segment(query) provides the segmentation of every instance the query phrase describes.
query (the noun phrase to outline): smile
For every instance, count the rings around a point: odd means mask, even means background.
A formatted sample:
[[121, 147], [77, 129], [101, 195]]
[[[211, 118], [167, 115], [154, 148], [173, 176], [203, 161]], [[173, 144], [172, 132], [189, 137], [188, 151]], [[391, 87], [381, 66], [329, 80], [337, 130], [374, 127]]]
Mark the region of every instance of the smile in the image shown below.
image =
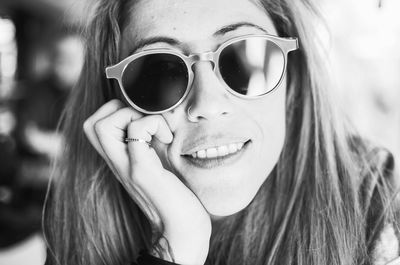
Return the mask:
[[205, 169], [209, 169], [222, 166], [227, 166], [235, 163], [241, 159], [252, 142], [249, 140], [245, 142], [239, 142], [218, 146], [199, 150], [190, 154], [184, 155], [183, 154], [183, 158], [191, 165], [196, 167]]
[[203, 159], [221, 157], [227, 156], [227, 155], [236, 153], [237, 152], [243, 148], [244, 144], [245, 143], [242, 142], [238, 143], [233, 143], [226, 145], [200, 150], [191, 154], [190, 155], [194, 158]]

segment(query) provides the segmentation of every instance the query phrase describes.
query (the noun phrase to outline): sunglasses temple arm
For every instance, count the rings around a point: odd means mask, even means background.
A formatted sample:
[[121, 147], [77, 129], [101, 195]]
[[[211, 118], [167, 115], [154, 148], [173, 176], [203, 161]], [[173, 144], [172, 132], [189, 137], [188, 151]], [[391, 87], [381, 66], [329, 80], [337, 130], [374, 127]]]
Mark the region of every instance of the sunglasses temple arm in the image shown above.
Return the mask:
[[117, 74], [117, 69], [114, 67], [106, 67], [105, 71], [106, 75], [106, 76], [108, 79], [112, 78], [116, 78]]
[[299, 49], [299, 42], [297, 38], [290, 38], [285, 40], [285, 47], [287, 51], [288, 52], [293, 51]]
[[299, 42], [297, 38], [281, 38], [280, 41], [280, 45], [282, 49], [286, 54], [292, 51], [299, 49]]

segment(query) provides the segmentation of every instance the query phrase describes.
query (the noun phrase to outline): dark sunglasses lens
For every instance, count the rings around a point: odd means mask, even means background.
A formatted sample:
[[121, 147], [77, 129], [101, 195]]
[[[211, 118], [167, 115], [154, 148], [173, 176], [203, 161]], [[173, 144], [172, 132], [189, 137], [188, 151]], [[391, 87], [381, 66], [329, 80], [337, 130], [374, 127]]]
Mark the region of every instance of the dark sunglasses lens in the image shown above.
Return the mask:
[[170, 54], [150, 54], [138, 58], [128, 64], [123, 73], [122, 82], [125, 92], [131, 101], [139, 107], [147, 111], [153, 111], [153, 112], [165, 110], [175, 105], [183, 96], [186, 90], [189, 78], [187, 68], [183, 60], [178, 56]]
[[224, 48], [220, 55], [219, 61], [220, 73], [226, 84], [232, 89], [238, 93], [249, 96], [259, 96], [267, 93], [274, 89], [278, 84], [284, 72], [285, 57], [279, 46], [272, 42], [262, 37], [253, 37], [248, 39], [236, 42]]

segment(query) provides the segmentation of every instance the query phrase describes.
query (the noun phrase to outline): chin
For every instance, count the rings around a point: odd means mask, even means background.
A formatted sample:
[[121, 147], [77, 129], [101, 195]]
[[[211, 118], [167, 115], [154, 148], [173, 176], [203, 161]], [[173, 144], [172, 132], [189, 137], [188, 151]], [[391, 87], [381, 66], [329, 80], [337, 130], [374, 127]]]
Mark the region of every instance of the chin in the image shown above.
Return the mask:
[[207, 211], [211, 216], [220, 217], [224, 217], [232, 215], [237, 213], [246, 208], [251, 202], [255, 196], [258, 190], [245, 192], [242, 188], [238, 188], [235, 192], [224, 190], [225, 191], [218, 190], [207, 192], [201, 193], [198, 197]]

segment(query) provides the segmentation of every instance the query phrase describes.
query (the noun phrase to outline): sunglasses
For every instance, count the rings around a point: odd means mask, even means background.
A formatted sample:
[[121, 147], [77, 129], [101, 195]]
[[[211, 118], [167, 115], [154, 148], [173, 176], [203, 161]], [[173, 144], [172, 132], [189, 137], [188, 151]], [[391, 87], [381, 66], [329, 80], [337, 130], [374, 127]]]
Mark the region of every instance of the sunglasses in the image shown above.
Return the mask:
[[224, 85], [225, 89], [234, 95], [246, 99], [252, 99], [261, 97], [271, 92], [280, 85], [285, 75], [287, 63], [287, 54], [299, 48], [297, 38], [285, 38], [269, 35], [246, 35], [231, 39], [220, 45], [216, 51], [186, 55], [174, 50], [166, 48], [158, 49], [150, 49], [136, 53], [126, 58], [117, 64], [106, 68], [106, 75], [108, 79], [116, 79], [127, 102], [135, 109], [146, 114], [159, 114], [174, 109], [183, 101], [190, 91], [194, 78], [193, 65], [200, 61], [208, 61], [212, 62], [213, 71]]

